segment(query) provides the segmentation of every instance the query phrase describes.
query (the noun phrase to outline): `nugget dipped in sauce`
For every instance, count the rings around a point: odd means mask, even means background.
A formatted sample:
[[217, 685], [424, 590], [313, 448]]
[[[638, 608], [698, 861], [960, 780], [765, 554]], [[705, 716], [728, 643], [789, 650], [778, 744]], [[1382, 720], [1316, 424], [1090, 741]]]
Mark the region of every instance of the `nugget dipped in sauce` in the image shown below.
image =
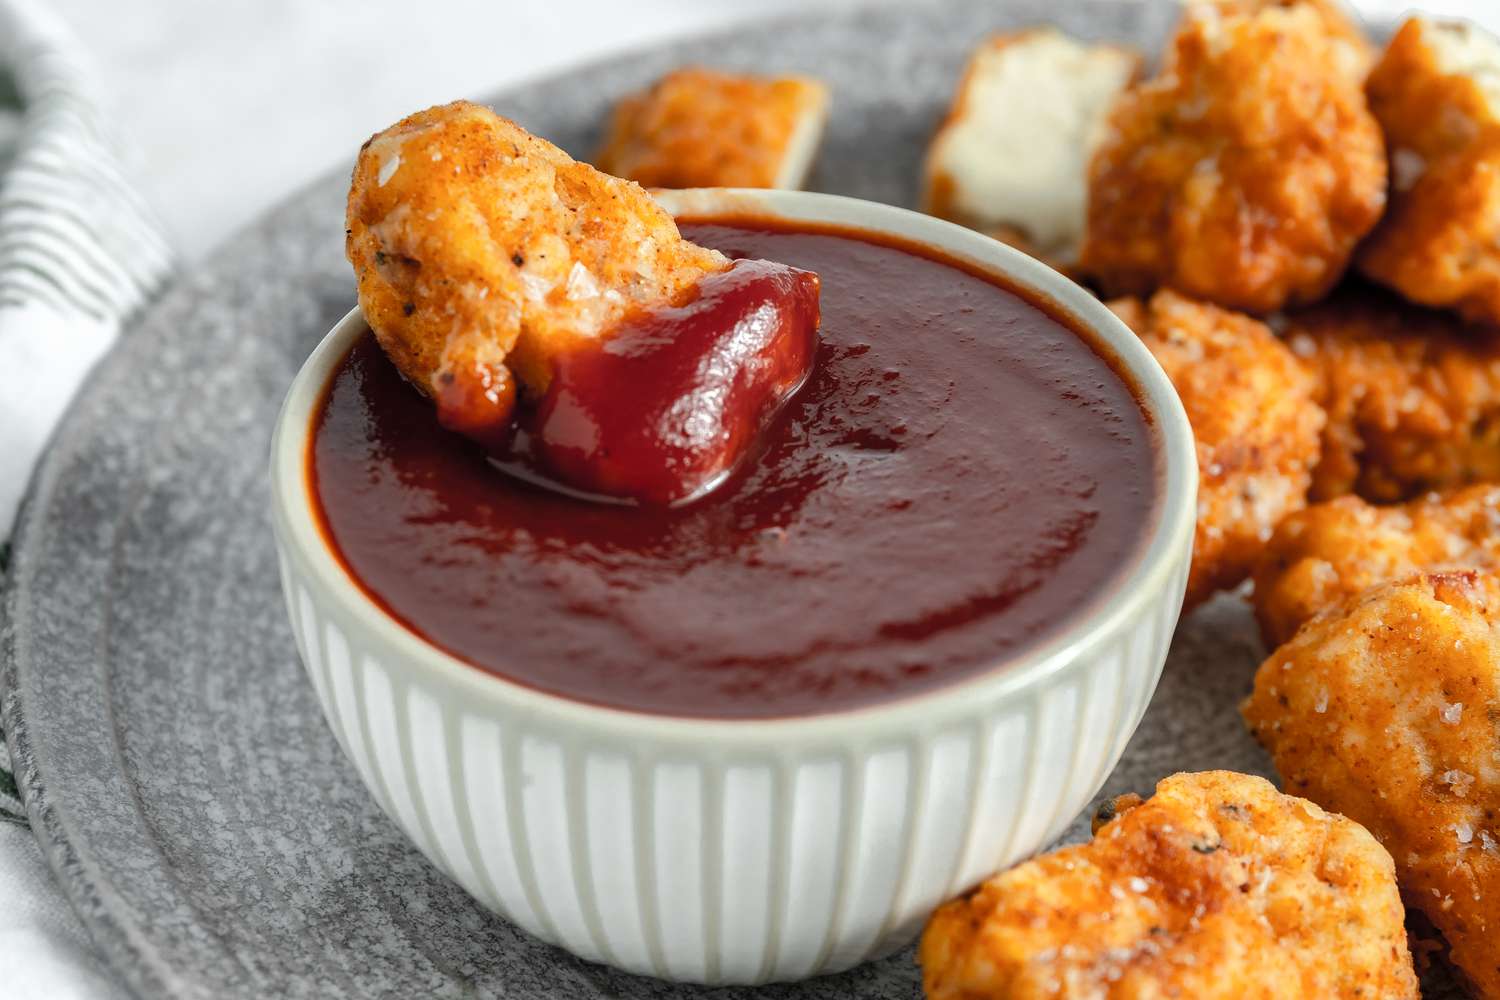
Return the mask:
[[1367, 107], [1360, 83], [1361, 53], [1351, 40], [1352, 31], [1328, 2], [1254, 3], [1191, 3], [1157, 76], [1127, 90], [1115, 108], [1090, 167], [1088, 217], [1079, 267], [1109, 294], [1142, 294], [1163, 285], [1219, 305], [1260, 314], [1318, 299], [1340, 279], [1358, 242], [1379, 220], [1386, 198], [1386, 159], [1381, 130]]
[[1290, 639], [1303, 624], [1323, 610], [1339, 605], [1372, 586], [1421, 571], [1500, 568], [1500, 484], [1480, 484], [1445, 493], [1428, 494], [1404, 504], [1376, 506], [1352, 495], [1313, 505], [1282, 519], [1255, 563], [1253, 604], [1266, 642], [1271, 648]]
[[1368, 276], [1391, 287], [1416, 303], [1453, 308], [1471, 320], [1500, 324], [1500, 39], [1475, 25], [1417, 17], [1404, 23], [1371, 73], [1366, 88], [1371, 108], [1384, 130], [1390, 148], [1392, 183], [1390, 211], [1361, 249], [1357, 265]]
[[1171, 291], [1160, 291], [1148, 300], [1118, 299], [1107, 304], [1137, 334], [1161, 364], [1181, 398], [1194, 433], [1199, 470], [1197, 525], [1185, 604], [1189, 609], [1219, 590], [1235, 587], [1248, 577], [1253, 561], [1279, 520], [1305, 505], [1312, 469], [1317, 464], [1324, 412], [1314, 399], [1315, 381], [1299, 364], [1295, 355], [1261, 321], [1190, 299]]
[[355, 166], [348, 203], [346, 251], [358, 278], [360, 304], [382, 347], [408, 381], [433, 399], [443, 424], [513, 459], [523, 457], [566, 486], [593, 494], [647, 503], [674, 503], [697, 496], [725, 477], [752, 446], [761, 425], [805, 379], [813, 364], [818, 316], [817, 276], [769, 261], [735, 261], [682, 239], [672, 218], [638, 185], [603, 174], [483, 107], [461, 101], [410, 116], [365, 143]]
[[1299, 997], [1329, 1000], [1415, 1000], [1419, 995], [1403, 925], [1404, 914], [1388, 852], [1361, 826], [1304, 800], [1279, 793], [1263, 778], [1223, 771], [1173, 775], [1160, 782], [1152, 798], [1121, 797], [1089, 843], [1059, 849], [1000, 874], [966, 897], [937, 910], [918, 948], [928, 1000], [1134, 1000], [1175, 997], [1214, 1000]]
[[1500, 922], [1500, 748], [1500, 586], [1491, 574], [1466, 571], [1418, 575], [1378, 586], [1313, 619], [1262, 663], [1242, 712], [1254, 735], [1269, 751], [1287, 789], [1365, 826], [1390, 852], [1406, 902], [1422, 911], [1448, 941], [1450, 958], [1469, 980], [1475, 996], [1500, 999], [1500, 962], [1494, 946]]

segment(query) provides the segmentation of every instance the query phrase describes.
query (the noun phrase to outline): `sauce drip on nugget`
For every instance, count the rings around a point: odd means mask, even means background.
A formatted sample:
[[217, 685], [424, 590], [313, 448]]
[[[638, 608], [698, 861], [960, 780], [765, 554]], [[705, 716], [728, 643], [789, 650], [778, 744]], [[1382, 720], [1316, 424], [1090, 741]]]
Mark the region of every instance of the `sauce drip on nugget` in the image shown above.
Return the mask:
[[668, 504], [695, 498], [722, 481], [754, 446], [759, 430], [808, 377], [816, 353], [819, 285], [815, 274], [768, 261], [736, 261], [682, 239], [673, 220], [639, 185], [603, 174], [483, 107], [458, 101], [410, 116], [365, 143], [355, 167], [348, 204], [347, 254], [357, 274], [360, 304], [383, 349], [409, 382], [435, 402], [442, 425], [472, 437], [503, 459], [577, 491], [643, 503]]

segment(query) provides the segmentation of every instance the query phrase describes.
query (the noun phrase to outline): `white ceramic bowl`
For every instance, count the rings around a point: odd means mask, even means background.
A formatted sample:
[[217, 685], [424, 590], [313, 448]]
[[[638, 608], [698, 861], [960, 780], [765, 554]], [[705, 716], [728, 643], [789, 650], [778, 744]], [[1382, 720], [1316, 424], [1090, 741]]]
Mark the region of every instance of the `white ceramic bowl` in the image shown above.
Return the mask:
[[324, 543], [311, 511], [305, 464], [311, 416], [331, 372], [364, 327], [355, 309], [314, 350], [292, 385], [276, 429], [272, 459], [274, 515], [285, 593], [301, 654], [331, 728], [379, 804], [430, 860], [482, 903], [530, 932], [586, 958], [647, 975], [712, 984], [790, 980], [844, 969], [908, 943], [936, 905], [1050, 842], [1087, 804], [1112, 769], [1153, 693], [1181, 605], [1190, 553], [1197, 476], [1190, 429], [1171, 384], [1139, 341], [1097, 300], [1040, 263], [972, 231], [898, 208], [813, 193], [703, 190], [662, 195], [669, 209], [682, 216], [751, 215], [859, 227], [927, 243], [1039, 292], [1107, 342], [1138, 381], [1160, 434], [1165, 460], [1164, 494], [1137, 563], [1123, 569], [1119, 583], [1050, 640], [978, 677], [892, 704], [817, 716], [761, 721], [708, 721], [651, 716], [576, 703], [502, 680], [432, 647], [388, 617], [354, 585]]

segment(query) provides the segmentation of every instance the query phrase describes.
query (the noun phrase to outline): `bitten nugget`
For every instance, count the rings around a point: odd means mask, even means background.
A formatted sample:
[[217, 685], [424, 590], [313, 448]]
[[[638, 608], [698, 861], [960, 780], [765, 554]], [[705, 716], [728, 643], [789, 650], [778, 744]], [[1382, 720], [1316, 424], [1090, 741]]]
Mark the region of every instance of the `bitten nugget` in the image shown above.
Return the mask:
[[1289, 640], [1301, 625], [1325, 609], [1336, 606], [1371, 586], [1418, 572], [1471, 568], [1500, 569], [1500, 485], [1476, 485], [1445, 494], [1430, 494], [1402, 505], [1376, 507], [1352, 495], [1313, 505], [1281, 521], [1255, 565], [1253, 602], [1268, 648]]
[[1311, 495], [1315, 500], [1332, 498], [1352, 491], [1376, 502], [1403, 500], [1436, 489], [1500, 479], [1500, 333], [1486, 328], [1468, 327], [1446, 314], [1409, 306], [1375, 289], [1351, 286], [1327, 302], [1288, 317], [1287, 340], [1319, 379], [1319, 398], [1328, 414], [1320, 464], [1315, 471]]
[[1339, 280], [1358, 241], [1376, 224], [1386, 201], [1386, 163], [1383, 140], [1353, 71], [1348, 40], [1330, 29], [1326, 5], [1199, 4], [1190, 6], [1158, 76], [1128, 90], [1118, 104], [1090, 168], [1088, 220], [1080, 267], [1109, 294], [1143, 294], [1161, 285], [1228, 307], [1260, 313], [1318, 299]]
[[1082, 44], [1050, 27], [991, 37], [971, 54], [949, 113], [930, 146], [924, 170], [923, 210], [984, 232], [1066, 270], [1076, 264], [1085, 222], [1088, 162], [1103, 135], [1103, 123], [1121, 92], [1140, 73], [1140, 55], [1119, 46]]
[[1414, 1000], [1419, 996], [1403, 925], [1404, 914], [1389, 855], [1365, 829], [1304, 800], [1279, 793], [1264, 779], [1229, 772], [1178, 774], [1161, 781], [1153, 797], [1120, 813], [1100, 828], [1091, 842], [1047, 854], [995, 877], [969, 896], [939, 908], [925, 932], [919, 950], [928, 1000], [1116, 1000], [1177, 997], [1211, 1000], [1306, 998], [1330, 1000]]
[[577, 343], [605, 335], [630, 311], [681, 302], [704, 276], [728, 268], [726, 257], [683, 240], [672, 218], [639, 186], [601, 173], [485, 108], [463, 101], [414, 114], [370, 139], [359, 152], [348, 200], [346, 252], [357, 276], [360, 306], [383, 348], [408, 380], [435, 400], [448, 427], [471, 433], [508, 419], [517, 379], [535, 395], [549, 382], [549, 360]]
[[1233, 587], [1246, 579], [1257, 554], [1279, 520], [1304, 506], [1312, 468], [1316, 464], [1324, 416], [1313, 397], [1315, 382], [1287, 347], [1257, 320], [1163, 291], [1144, 303], [1135, 299], [1115, 300], [1109, 306], [1138, 334], [1163, 367], [1182, 400], [1195, 436], [1199, 471], [1198, 518], [1186, 600], [1190, 608], [1220, 589]]
[[600, 170], [652, 187], [673, 188], [708, 187], [799, 188], [804, 183], [818, 148], [827, 119], [829, 98], [826, 86], [810, 77], [767, 78], [691, 68], [672, 72], [645, 91], [625, 98], [617, 106], [605, 141], [595, 161]]
[[1422, 575], [1376, 587], [1312, 621], [1261, 665], [1243, 713], [1255, 736], [1270, 752], [1288, 790], [1361, 822], [1391, 852], [1406, 900], [1422, 911], [1449, 941], [1451, 959], [1485, 998], [1500, 998], [1500, 953], [1494, 945], [1500, 928], [1500, 656], [1500, 586], [1487, 574], [1468, 572]]
[[1460, 22], [1441, 22], [1419, 17], [1407, 21], [1394, 37], [1366, 83], [1370, 106], [1384, 130], [1390, 149], [1392, 185], [1390, 211], [1361, 250], [1358, 265], [1364, 274], [1392, 287], [1413, 302], [1455, 308], [1470, 319], [1500, 324], [1500, 39], [1475, 26]]

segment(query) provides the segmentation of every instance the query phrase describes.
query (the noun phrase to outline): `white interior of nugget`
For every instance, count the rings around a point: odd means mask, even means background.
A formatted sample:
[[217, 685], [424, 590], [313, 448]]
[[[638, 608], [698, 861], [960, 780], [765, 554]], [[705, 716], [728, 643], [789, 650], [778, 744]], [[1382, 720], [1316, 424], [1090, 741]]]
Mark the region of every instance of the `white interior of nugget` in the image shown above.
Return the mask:
[[1134, 75], [1138, 63], [1132, 54], [1116, 47], [1084, 45], [1052, 29], [1040, 29], [1002, 45], [989, 45], [974, 53], [958, 105], [959, 112], [935, 140], [929, 164], [929, 181], [946, 174], [953, 186], [954, 206], [976, 225], [1011, 226], [1021, 231], [1044, 254], [1072, 259], [1085, 226], [1088, 163], [1102, 135], [1104, 123], [1118, 95]]
[[1435, 65], [1443, 74], [1469, 77], [1482, 92], [1493, 120], [1500, 116], [1500, 38], [1473, 24], [1461, 21], [1437, 21], [1423, 18], [1421, 22], [1423, 39], [1431, 49]]
[[807, 105], [799, 116], [788, 142], [775, 182], [775, 187], [793, 190], [801, 189], [804, 185], [821, 142], [828, 117], [829, 98], [825, 88], [809, 84], [807, 95]]

